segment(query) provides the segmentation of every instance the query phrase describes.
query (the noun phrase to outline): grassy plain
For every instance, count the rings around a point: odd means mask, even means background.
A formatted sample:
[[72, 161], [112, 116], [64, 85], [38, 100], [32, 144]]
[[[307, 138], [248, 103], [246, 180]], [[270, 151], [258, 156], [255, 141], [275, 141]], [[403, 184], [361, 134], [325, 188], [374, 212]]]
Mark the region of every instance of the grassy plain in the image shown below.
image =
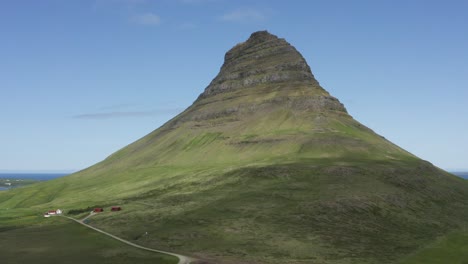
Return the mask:
[[[198, 175], [198, 181], [174, 182], [172, 186], [165, 186], [121, 201], [126, 209], [118, 214], [109, 212], [93, 217], [91, 224], [150, 247], [171, 249], [177, 252], [193, 252], [200, 257], [210, 259], [222, 256], [221, 260], [235, 262], [241, 260], [262, 263], [394, 263], [400, 258], [440, 235], [463, 224], [461, 218], [467, 219], [468, 215], [463, 209], [466, 203], [452, 204], [452, 198], [466, 196], [466, 190], [462, 187], [451, 189], [431, 187], [432, 183], [438, 181], [440, 187], [457, 178], [449, 175], [441, 176], [437, 170], [427, 171], [428, 164], [369, 164], [365, 170], [364, 161], [357, 165], [335, 165], [323, 160], [313, 166], [309, 163], [246, 168], [229, 172], [223, 175]], [[149, 237], [141, 236], [146, 232], [150, 233]], [[395, 167], [401, 168], [394, 172]]]
[[38, 219], [35, 225], [26, 227], [22, 226], [6, 226], [2, 225], [0, 228], [0, 260], [2, 264], [16, 264], [20, 263], [29, 264], [55, 263], [80, 264], [86, 263], [89, 264], [99, 263], [118, 264], [138, 263], [145, 264], [174, 264], [178, 262], [177, 258], [152, 252], [142, 250], [131, 247], [80, 225], [69, 220], [59, 217], [53, 217], [45, 219]]
[[413, 254], [401, 262], [400, 264], [443, 264], [447, 263], [454, 264], [468, 264], [468, 231], [464, 230], [464, 231], [453, 232], [445, 236], [441, 237], [437, 240]]

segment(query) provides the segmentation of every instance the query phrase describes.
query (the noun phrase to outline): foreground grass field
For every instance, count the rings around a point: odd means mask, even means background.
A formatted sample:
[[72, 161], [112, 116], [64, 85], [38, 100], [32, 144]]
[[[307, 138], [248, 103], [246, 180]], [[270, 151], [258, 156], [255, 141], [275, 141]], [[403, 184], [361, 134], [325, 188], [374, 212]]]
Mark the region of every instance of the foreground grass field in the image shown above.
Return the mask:
[[179, 262], [176, 258], [133, 248], [70, 221], [59, 217], [54, 217], [49, 219], [43, 219], [48, 222], [43, 224], [29, 227], [16, 227], [12, 226], [8, 227], [4, 226], [0, 227], [0, 262], [3, 264], [15, 264], [19, 263], [26, 264], [32, 263], [36, 264], [47, 263], [65, 263], [72, 264], [85, 263], [89, 264], [98, 263], [120, 264], [129, 263], [173, 264]]
[[[353, 264], [396, 263], [446, 233], [462, 228], [468, 218], [466, 199], [468, 195], [464, 180], [442, 172], [423, 161], [386, 161], [343, 159], [338, 162], [327, 159], [316, 159], [298, 163], [267, 166], [252, 166], [234, 170], [227, 169], [222, 173], [218, 170], [178, 170], [174, 167], [144, 168], [97, 178], [99, 192], [92, 186], [82, 187], [88, 181], [78, 182], [80, 175], [51, 181], [50, 185], [40, 184], [34, 188], [26, 187], [20, 192], [13, 190], [4, 193], [5, 201], [0, 204], [0, 226], [33, 225], [46, 220], [40, 215], [47, 209], [62, 208], [65, 212], [85, 210], [72, 217], [84, 217], [91, 207], [105, 207], [105, 212], [89, 218], [89, 224], [137, 244], [152, 248], [179, 253], [218, 263], [286, 263], [291, 264], [316, 263]], [[40, 233], [32, 229], [31, 235], [38, 241], [48, 236], [47, 231]], [[16, 244], [29, 243], [27, 234], [21, 236], [11, 233], [17, 240]], [[112, 212], [108, 209], [114, 205], [122, 206], [123, 210], [119, 212]], [[32, 206], [28, 206], [41, 198], [51, 202]], [[58, 244], [56, 249], [66, 253], [69, 246]], [[122, 191], [135, 192], [122, 198]], [[115, 180], [114, 185], [103, 184], [110, 179]], [[77, 253], [73, 251], [61, 256], [73, 256]], [[89, 249], [90, 254], [106, 255]], [[19, 254], [15, 251], [8, 256], [14, 256]], [[62, 233], [63, 237], [74, 233]]]
[[443, 264], [447, 263], [456, 264], [468, 264], [468, 231], [463, 231], [461, 232], [455, 232], [441, 238], [432, 244], [424, 248], [420, 251], [402, 262], [400, 264]]
[[[107, 211], [90, 219], [90, 224], [136, 243], [155, 248], [191, 254], [202, 259], [215, 260], [220, 263], [244, 263], [248, 260], [254, 263], [395, 263], [401, 258], [448, 231], [462, 225], [457, 218], [467, 219], [465, 210], [452, 208], [460, 206], [451, 202], [452, 197], [462, 197], [465, 189], [453, 187], [449, 190], [431, 187], [431, 182], [439, 180], [442, 186], [452, 178], [439, 176], [437, 170], [427, 170], [423, 162], [418, 166], [407, 164], [394, 165], [373, 163], [362, 166], [331, 166], [322, 161], [314, 167], [307, 164], [293, 164], [264, 167], [254, 167], [232, 171], [222, 175], [192, 175], [192, 181], [172, 181], [173, 186], [160, 185], [149, 192], [119, 201], [124, 210], [118, 213]], [[393, 171], [393, 167], [399, 167], [401, 171]], [[142, 236], [147, 231], [149, 236]]]

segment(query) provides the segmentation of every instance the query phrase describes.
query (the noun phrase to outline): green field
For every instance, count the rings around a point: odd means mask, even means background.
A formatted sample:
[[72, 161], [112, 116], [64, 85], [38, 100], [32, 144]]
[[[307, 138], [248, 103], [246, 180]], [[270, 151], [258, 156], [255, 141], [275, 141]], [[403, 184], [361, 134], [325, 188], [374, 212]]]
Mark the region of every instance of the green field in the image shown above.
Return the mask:
[[81, 264], [86, 263], [91, 264], [96, 263], [121, 264], [125, 263], [172, 264], [179, 262], [177, 258], [134, 248], [66, 219], [59, 217], [51, 217], [53, 218], [42, 219], [35, 225], [27, 227], [4, 226], [0, 227], [0, 262], [3, 264], [16, 264], [21, 263], [27, 264], [56, 263]]
[[[463, 225], [462, 219], [467, 219], [468, 215], [463, 203], [454, 203], [453, 199], [463, 201], [466, 194], [462, 179], [443, 173], [426, 162], [418, 161], [396, 161], [392, 163], [367, 160], [342, 160], [338, 163], [332, 160], [320, 159], [300, 163], [265, 166], [254, 166], [220, 173], [212, 168], [208, 170], [189, 171], [172, 169], [173, 176], [168, 179], [161, 179], [156, 172], [170, 176], [168, 169], [157, 170], [151, 168], [134, 173], [133, 181], [138, 175], [147, 185], [139, 187], [140, 191], [126, 197], [106, 200], [92, 199], [99, 196], [84, 197], [62, 208], [56, 200], [73, 199], [64, 192], [50, 203], [28, 207], [0, 210], [1, 221], [10, 225], [17, 222], [32, 223], [42, 220], [40, 213], [48, 208], [61, 208], [68, 212], [72, 210], [83, 212], [73, 216], [82, 217], [94, 206], [104, 207], [105, 211], [89, 219], [89, 224], [141, 245], [207, 259], [215, 259], [221, 255], [224, 261], [252, 261], [264, 263], [393, 263], [447, 232]], [[43, 189], [32, 188], [29, 197], [42, 193], [50, 195], [54, 187], [72, 185], [66, 183], [74, 177], [67, 177], [39, 185]], [[103, 187], [98, 194], [113, 197], [113, 188]], [[110, 212], [111, 205], [120, 205], [124, 209], [119, 212]], [[26, 196], [27, 188], [18, 193]], [[122, 180], [131, 176], [123, 173]], [[15, 200], [16, 196], [11, 196], [10, 202]], [[130, 188], [131, 182], [125, 181]]]
[[435, 242], [425, 247], [416, 253], [412, 255], [399, 264], [443, 264], [447, 263], [454, 264], [468, 264], [468, 231], [461, 231], [459, 232], [454, 232], [446, 236], [440, 238]]

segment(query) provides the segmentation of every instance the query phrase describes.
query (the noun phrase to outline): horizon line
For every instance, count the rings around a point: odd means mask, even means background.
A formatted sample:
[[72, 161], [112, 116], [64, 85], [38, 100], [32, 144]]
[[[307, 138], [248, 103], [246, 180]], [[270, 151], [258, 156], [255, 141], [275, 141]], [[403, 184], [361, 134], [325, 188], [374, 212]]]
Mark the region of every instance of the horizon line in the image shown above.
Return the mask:
[[11, 173], [15, 174], [28, 173], [47, 174], [51, 173], [58, 174], [70, 174], [80, 171], [78, 170], [0, 170], [0, 173]]

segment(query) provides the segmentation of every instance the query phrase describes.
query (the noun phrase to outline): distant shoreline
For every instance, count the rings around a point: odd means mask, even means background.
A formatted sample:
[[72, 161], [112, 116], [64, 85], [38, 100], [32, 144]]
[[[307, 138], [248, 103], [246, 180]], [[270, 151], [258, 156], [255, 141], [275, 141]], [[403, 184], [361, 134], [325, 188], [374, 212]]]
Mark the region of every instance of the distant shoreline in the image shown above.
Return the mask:
[[30, 179], [44, 181], [53, 179], [69, 175], [72, 173], [0, 173], [0, 179]]
[[7, 190], [25, 186], [33, 183], [50, 180], [70, 175], [70, 173], [0, 173], [0, 191], [5, 191]]
[[462, 178], [467, 179], [468, 179], [468, 172], [449, 172], [451, 173]]

